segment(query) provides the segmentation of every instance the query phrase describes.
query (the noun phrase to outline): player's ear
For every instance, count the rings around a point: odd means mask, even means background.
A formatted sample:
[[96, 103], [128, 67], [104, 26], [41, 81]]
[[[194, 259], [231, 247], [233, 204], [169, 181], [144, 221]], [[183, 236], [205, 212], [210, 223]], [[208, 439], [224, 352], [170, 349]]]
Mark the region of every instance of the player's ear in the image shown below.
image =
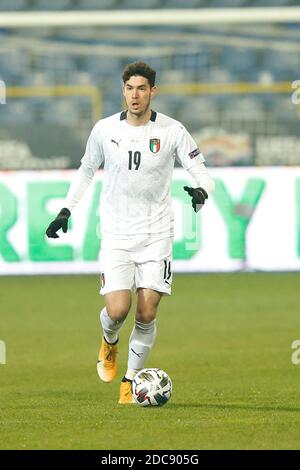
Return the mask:
[[151, 98], [154, 98], [156, 96], [157, 92], [157, 86], [153, 86], [151, 89]]

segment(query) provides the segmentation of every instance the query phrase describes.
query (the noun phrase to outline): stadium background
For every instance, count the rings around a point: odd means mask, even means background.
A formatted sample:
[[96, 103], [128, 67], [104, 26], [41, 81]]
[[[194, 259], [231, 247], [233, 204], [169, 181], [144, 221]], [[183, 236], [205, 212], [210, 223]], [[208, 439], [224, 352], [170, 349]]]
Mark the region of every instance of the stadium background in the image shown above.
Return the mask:
[[[300, 37], [299, 22], [230, 23], [195, 26], [175, 25], [14, 28], [1, 26], [1, 12], [78, 11], [99, 9], [119, 11], [153, 9], [165, 10], [182, 8], [182, 2], [174, 0], [0, 0], [0, 208], [0, 271], [1, 299], [0, 338], [7, 345], [7, 364], [0, 367], [1, 393], [1, 448], [99, 448], [104, 449], [299, 448], [299, 371], [291, 361], [291, 345], [299, 336], [299, 295], [300, 245], [300, 107], [299, 103]], [[89, 133], [97, 119], [119, 111], [122, 107], [120, 74], [126, 63], [140, 59], [156, 68], [160, 92], [154, 103], [154, 108], [183, 122], [198, 142], [217, 185], [216, 193], [196, 220], [180, 191], [188, 175], [176, 168], [172, 187], [177, 220], [174, 270], [205, 274], [176, 274], [174, 286], [175, 294], [170, 301], [162, 304], [158, 340], [149, 364], [166, 368], [174, 381], [174, 397], [168, 406], [141, 422], [140, 410], [120, 410], [115, 407], [118, 383], [108, 390], [95, 381], [94, 361], [100, 335], [94, 313], [99, 309], [98, 276], [4, 276], [8, 274], [98, 273], [97, 253], [100, 245], [97, 206], [101, 185], [101, 170], [73, 219], [71, 233], [56, 245], [44, 238], [45, 227], [60, 207], [75, 168], [79, 165]], [[186, 0], [183, 8], [225, 8], [270, 7], [299, 6], [299, 1], [279, 0]], [[181, 320], [188, 314], [189, 318], [197, 335], [193, 336]], [[126, 344], [124, 339], [120, 353], [121, 367], [125, 368]], [[180, 348], [185, 360], [177, 355], [182, 335], [189, 335]], [[206, 274], [210, 271], [239, 271], [234, 274]], [[190, 211], [189, 228], [187, 232], [184, 214]], [[106, 435], [107, 419], [113, 423], [114, 428]], [[124, 338], [131, 332], [129, 323], [124, 329]], [[137, 421], [142, 433], [135, 435]], [[272, 273], [289, 270], [293, 273]], [[172, 314], [172, 326], [167, 320]]]
[[[299, 165], [299, 107], [292, 102], [292, 82], [299, 79], [300, 60], [299, 23], [225, 24], [195, 26], [162, 25], [140, 26], [94, 26], [86, 27], [1, 28], [0, 76], [7, 86], [7, 107], [1, 107], [1, 169], [23, 169], [76, 168], [83, 153], [87, 136], [94, 122], [101, 117], [118, 112], [122, 106], [120, 73], [128, 62], [143, 59], [156, 69], [160, 93], [155, 105], [158, 110], [173, 116], [187, 125], [203, 149], [208, 165], [218, 166], [239, 165]], [[1, 0], [0, 9], [33, 11], [60, 10], [62, 14], [70, 9], [85, 10], [96, 8], [118, 9], [143, 8], [182, 8], [180, 0], [146, 0], [142, 2], [131, 0]], [[222, 7], [289, 6], [299, 2], [289, 0], [260, 2], [248, 0], [237, 0], [229, 2], [222, 0], [187, 0], [183, 7], [218, 8]]]

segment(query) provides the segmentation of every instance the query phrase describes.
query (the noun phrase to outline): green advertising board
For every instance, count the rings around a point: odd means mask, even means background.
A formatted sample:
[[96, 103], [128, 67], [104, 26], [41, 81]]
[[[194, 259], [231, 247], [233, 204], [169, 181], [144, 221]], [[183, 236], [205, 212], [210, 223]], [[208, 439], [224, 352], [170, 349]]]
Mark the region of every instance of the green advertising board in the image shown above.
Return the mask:
[[[183, 190], [183, 186], [193, 184], [188, 174], [183, 169], [175, 169], [171, 188], [175, 217], [175, 234], [173, 250], [173, 269], [180, 272], [254, 270], [300, 270], [300, 167], [278, 167], [274, 168], [231, 168], [210, 170], [216, 184], [216, 191], [198, 214], [193, 212], [188, 194]], [[97, 173], [83, 198], [73, 212], [67, 234], [61, 234], [59, 240], [48, 239], [45, 235], [46, 227], [64, 204], [64, 200], [76, 171], [64, 171], [22, 172], [0, 172], [0, 274], [68, 273], [99, 272], [98, 256], [101, 245], [101, 221], [99, 215], [99, 207], [102, 185], [102, 170]]]

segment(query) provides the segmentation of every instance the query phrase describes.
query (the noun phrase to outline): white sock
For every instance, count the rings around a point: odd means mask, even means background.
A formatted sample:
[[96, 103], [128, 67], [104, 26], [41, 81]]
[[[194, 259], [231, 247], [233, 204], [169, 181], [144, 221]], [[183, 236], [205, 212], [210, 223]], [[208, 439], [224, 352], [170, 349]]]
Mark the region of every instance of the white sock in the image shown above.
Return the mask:
[[132, 380], [138, 371], [142, 369], [155, 341], [156, 335], [156, 320], [154, 320], [149, 323], [141, 323], [136, 320], [135, 325], [131, 334], [129, 342], [128, 368], [125, 377], [130, 380]]
[[125, 320], [125, 318], [122, 320], [116, 321], [111, 319], [105, 307], [101, 310], [100, 315], [100, 321], [103, 329], [103, 333], [105, 340], [109, 343], [113, 343], [117, 342], [118, 338], [118, 333], [123, 324]]

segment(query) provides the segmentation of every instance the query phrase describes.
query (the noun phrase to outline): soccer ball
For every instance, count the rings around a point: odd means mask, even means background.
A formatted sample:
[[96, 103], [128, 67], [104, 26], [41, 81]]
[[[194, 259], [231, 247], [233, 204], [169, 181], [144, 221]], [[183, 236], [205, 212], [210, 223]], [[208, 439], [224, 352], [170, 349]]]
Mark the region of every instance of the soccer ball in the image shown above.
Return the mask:
[[168, 401], [172, 393], [172, 383], [168, 374], [161, 369], [157, 368], [145, 368], [138, 372], [134, 378], [132, 384], [132, 391], [134, 399], [139, 406], [162, 406]]

